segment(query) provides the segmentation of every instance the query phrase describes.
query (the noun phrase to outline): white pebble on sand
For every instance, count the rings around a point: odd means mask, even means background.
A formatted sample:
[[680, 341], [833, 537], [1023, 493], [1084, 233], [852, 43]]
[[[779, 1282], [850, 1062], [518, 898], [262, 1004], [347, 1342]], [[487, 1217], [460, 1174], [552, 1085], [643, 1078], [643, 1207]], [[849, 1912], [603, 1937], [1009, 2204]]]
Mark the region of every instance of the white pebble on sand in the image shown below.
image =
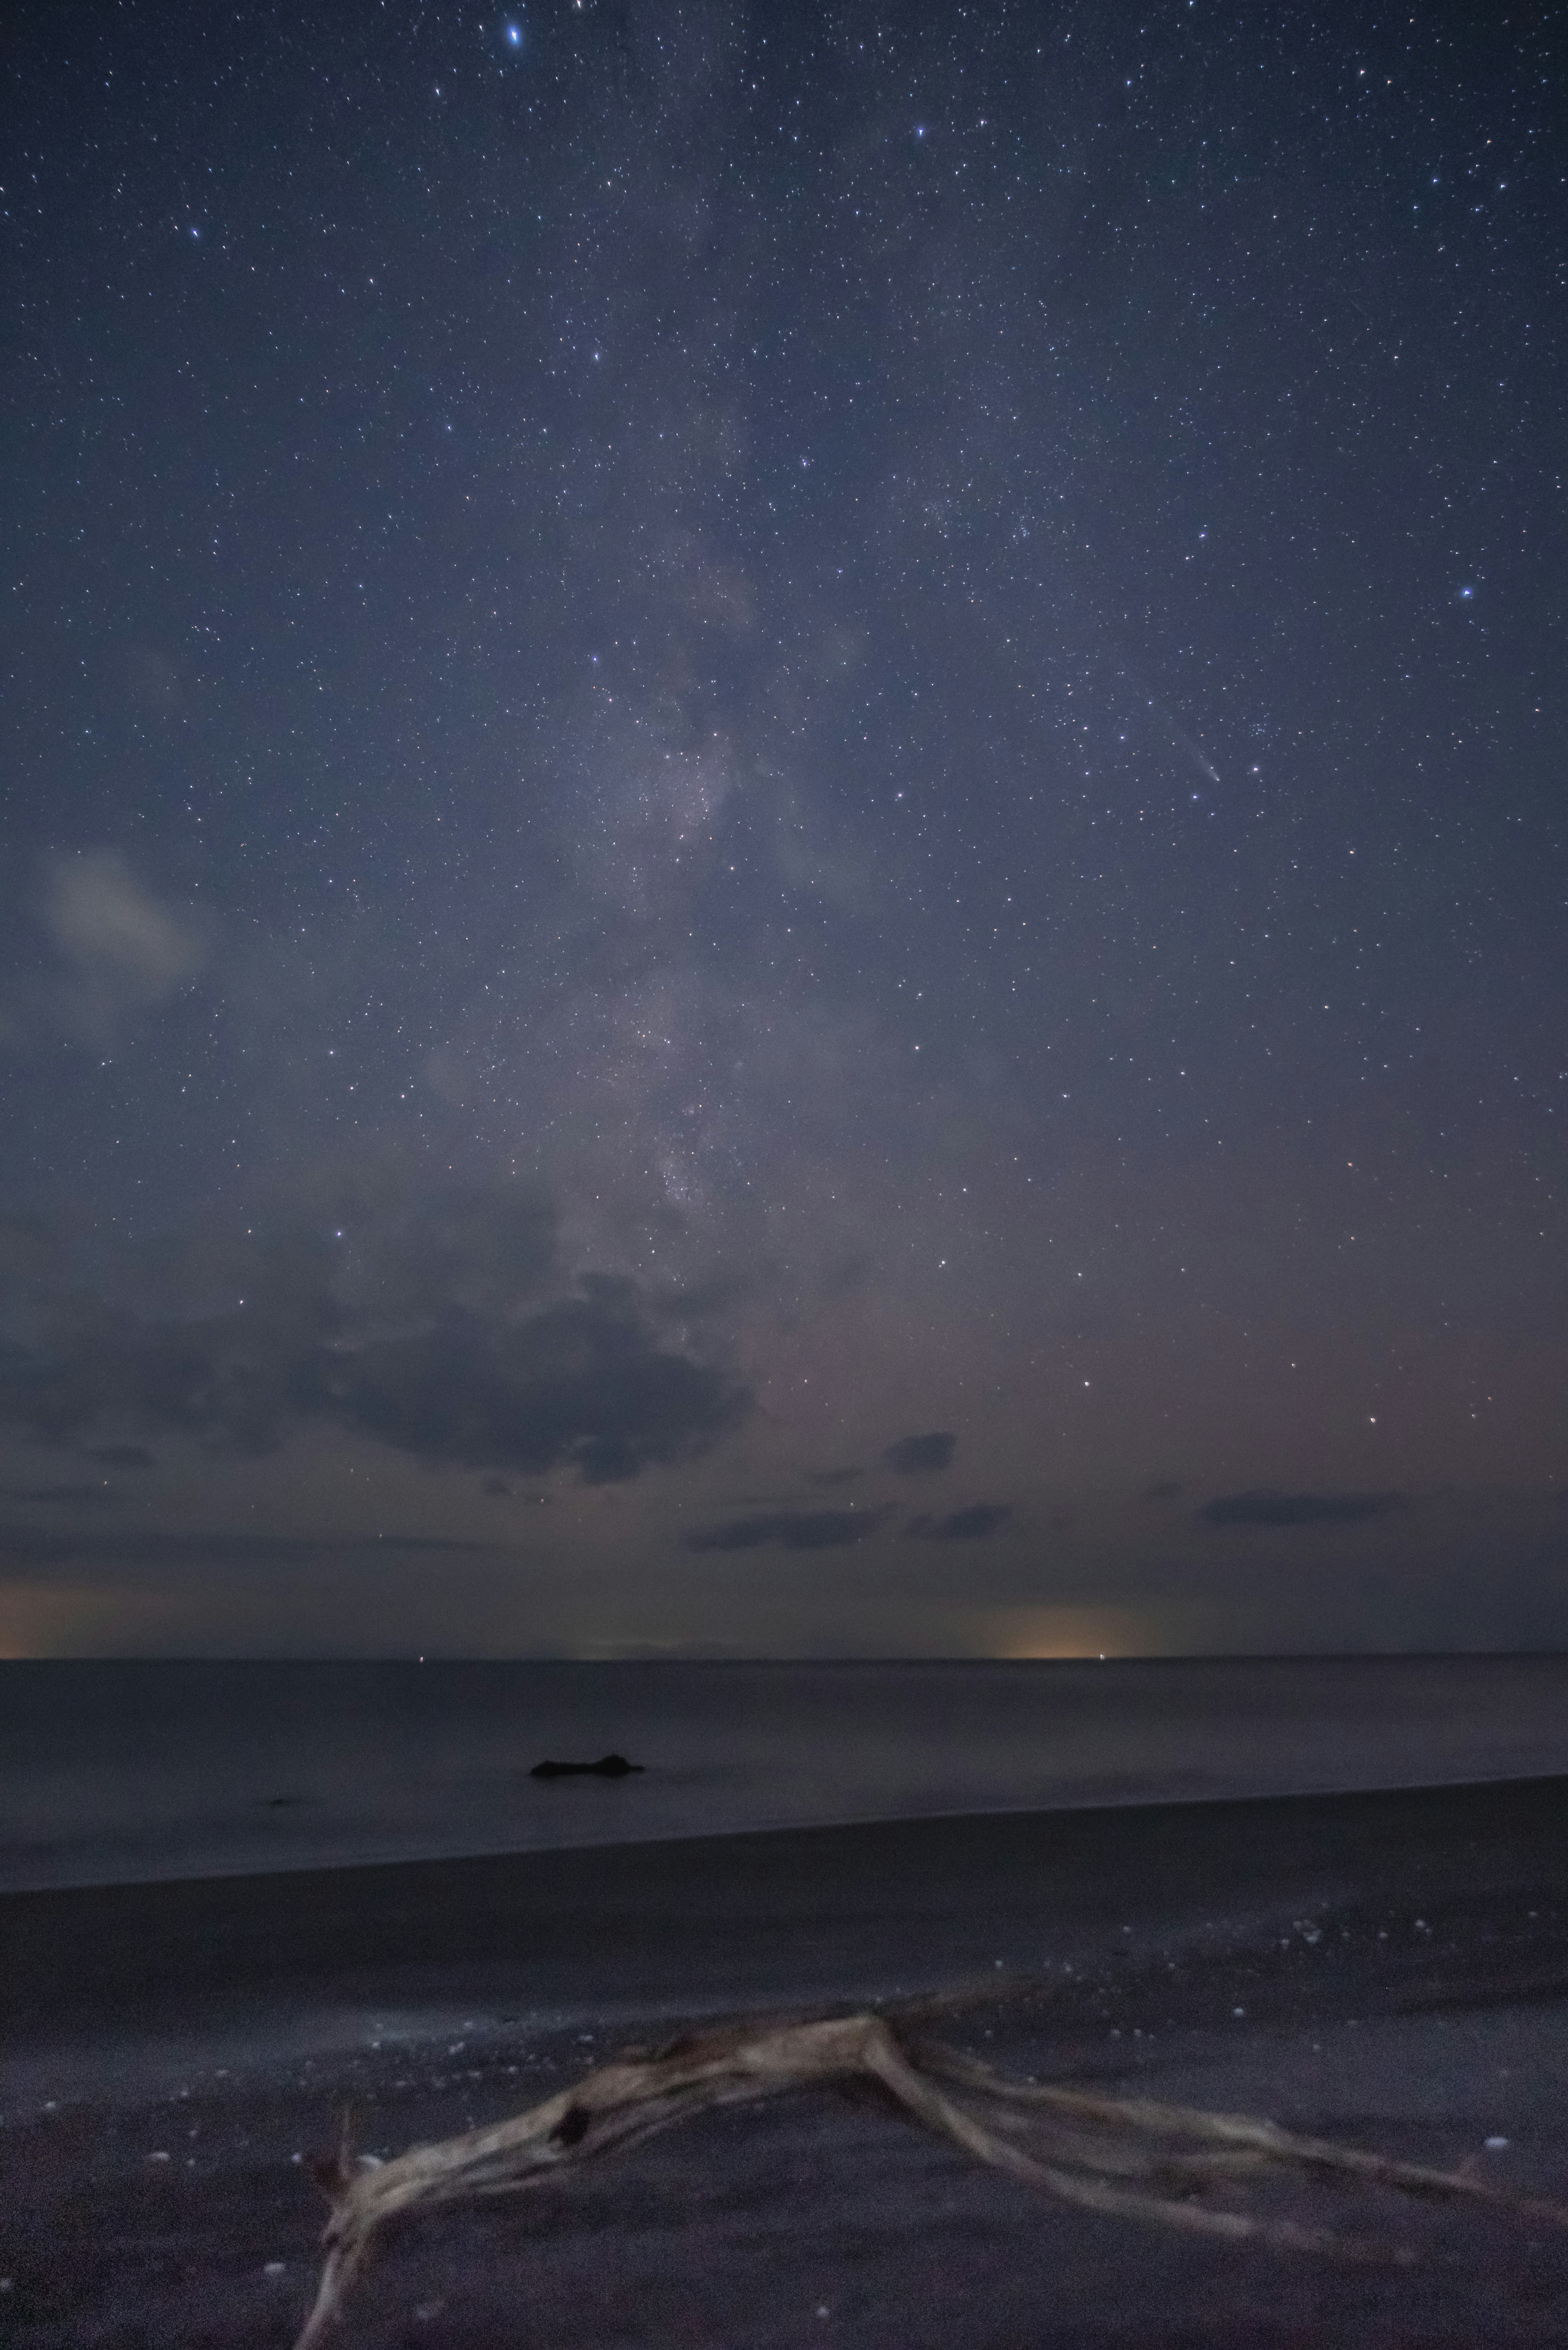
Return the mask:
[[1486, 2149], [1493, 2151], [1506, 2149], [1511, 2142], [1505, 2136], [1492, 2136], [1486, 2138], [1485, 2143]]

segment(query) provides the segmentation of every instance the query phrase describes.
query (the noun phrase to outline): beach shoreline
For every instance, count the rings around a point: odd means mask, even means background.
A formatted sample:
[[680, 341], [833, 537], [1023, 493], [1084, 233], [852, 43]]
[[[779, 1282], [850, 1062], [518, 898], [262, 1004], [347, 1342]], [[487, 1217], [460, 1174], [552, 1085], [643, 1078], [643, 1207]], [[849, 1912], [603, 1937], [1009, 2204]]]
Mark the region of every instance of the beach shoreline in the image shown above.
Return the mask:
[[[443, 1860], [504, 1859], [528, 1851], [1001, 1813], [1038, 1813], [1499, 1783], [1568, 1772], [1568, 1657], [1515, 1656], [777, 1664], [35, 1663], [0, 1671], [0, 1892], [37, 1891]], [[600, 1756], [609, 1750], [647, 1767], [620, 1781], [581, 1775], [564, 1784], [535, 1776], [541, 1758]]]
[[[298, 2157], [330, 2145], [348, 2107], [356, 2144], [383, 2154], [518, 2109], [630, 2041], [724, 2012], [846, 2008], [958, 1991], [942, 2032], [1010, 2068], [1247, 2111], [1424, 2160], [1497, 2162], [1511, 2184], [1568, 2197], [1559, 2120], [1568, 2077], [1568, 1781], [904, 1822], [442, 1862], [10, 1896], [0, 1901], [6, 2007], [0, 2122], [20, 2230], [4, 2255], [9, 2318], [30, 2350], [177, 2339], [226, 2345], [287, 2344], [322, 2214]], [[344, 2340], [887, 2344], [1463, 2341], [1467, 2324], [1506, 2344], [1568, 2339], [1568, 2251], [1448, 2221], [1417, 2286], [1391, 2287], [1184, 2245], [1031, 2204], [1019, 2189], [882, 2124], [795, 2102], [680, 2134], [507, 2224], [462, 2213], [420, 2224], [389, 2249]], [[1133, 2278], [1163, 2277], [1157, 2322]], [[1469, 2244], [1462, 2293], [1449, 2255]]]

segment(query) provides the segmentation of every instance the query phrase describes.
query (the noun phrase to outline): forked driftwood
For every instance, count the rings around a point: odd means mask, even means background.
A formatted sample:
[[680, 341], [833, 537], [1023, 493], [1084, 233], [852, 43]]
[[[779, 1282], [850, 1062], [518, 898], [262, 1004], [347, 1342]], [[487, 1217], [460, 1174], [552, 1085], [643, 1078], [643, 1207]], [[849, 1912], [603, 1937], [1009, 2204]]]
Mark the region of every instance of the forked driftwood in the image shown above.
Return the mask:
[[402, 2213], [523, 2191], [594, 2158], [630, 2147], [701, 2112], [812, 2087], [867, 2097], [1048, 2195], [1093, 2210], [1289, 2250], [1376, 2261], [1409, 2261], [1409, 2250], [1197, 2200], [1206, 2190], [1243, 2185], [1282, 2171], [1346, 2187], [1384, 2187], [1418, 2197], [1467, 2199], [1567, 2227], [1568, 2208], [1511, 2195], [1467, 2173], [1423, 2168], [1288, 2133], [1268, 2121], [1017, 2081], [886, 2017], [864, 2012], [834, 2020], [757, 2019], [688, 2033], [653, 2053], [633, 2050], [524, 2113], [364, 2168], [343, 2154], [312, 2167], [332, 2206], [319, 2290], [295, 2350], [312, 2350], [321, 2340], [379, 2230]]

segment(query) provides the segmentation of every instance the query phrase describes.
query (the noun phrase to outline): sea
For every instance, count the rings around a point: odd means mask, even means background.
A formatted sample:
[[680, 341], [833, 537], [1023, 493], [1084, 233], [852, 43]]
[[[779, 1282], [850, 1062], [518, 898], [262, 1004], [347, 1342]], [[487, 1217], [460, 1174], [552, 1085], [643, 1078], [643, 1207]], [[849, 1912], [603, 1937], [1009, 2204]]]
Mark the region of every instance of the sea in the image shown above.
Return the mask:
[[[9, 1661], [0, 1664], [0, 1891], [151, 1881], [694, 1836], [855, 1821], [1459, 1783], [1568, 1773], [1568, 1656], [1528, 1655], [991, 1662], [389, 1662]], [[622, 1779], [532, 1777], [540, 1760], [590, 1762], [609, 1752], [643, 1766]]]

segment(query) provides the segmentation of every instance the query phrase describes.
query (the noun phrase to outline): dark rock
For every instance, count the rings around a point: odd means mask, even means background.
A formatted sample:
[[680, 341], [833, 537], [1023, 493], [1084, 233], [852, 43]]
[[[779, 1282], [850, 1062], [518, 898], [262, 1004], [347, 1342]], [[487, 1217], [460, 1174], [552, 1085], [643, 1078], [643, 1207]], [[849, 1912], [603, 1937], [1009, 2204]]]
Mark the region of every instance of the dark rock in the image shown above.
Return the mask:
[[552, 1779], [567, 1776], [594, 1775], [608, 1778], [619, 1778], [641, 1772], [645, 1766], [630, 1762], [622, 1755], [611, 1752], [592, 1762], [559, 1762], [546, 1759], [533, 1767], [530, 1775], [537, 1779]]

